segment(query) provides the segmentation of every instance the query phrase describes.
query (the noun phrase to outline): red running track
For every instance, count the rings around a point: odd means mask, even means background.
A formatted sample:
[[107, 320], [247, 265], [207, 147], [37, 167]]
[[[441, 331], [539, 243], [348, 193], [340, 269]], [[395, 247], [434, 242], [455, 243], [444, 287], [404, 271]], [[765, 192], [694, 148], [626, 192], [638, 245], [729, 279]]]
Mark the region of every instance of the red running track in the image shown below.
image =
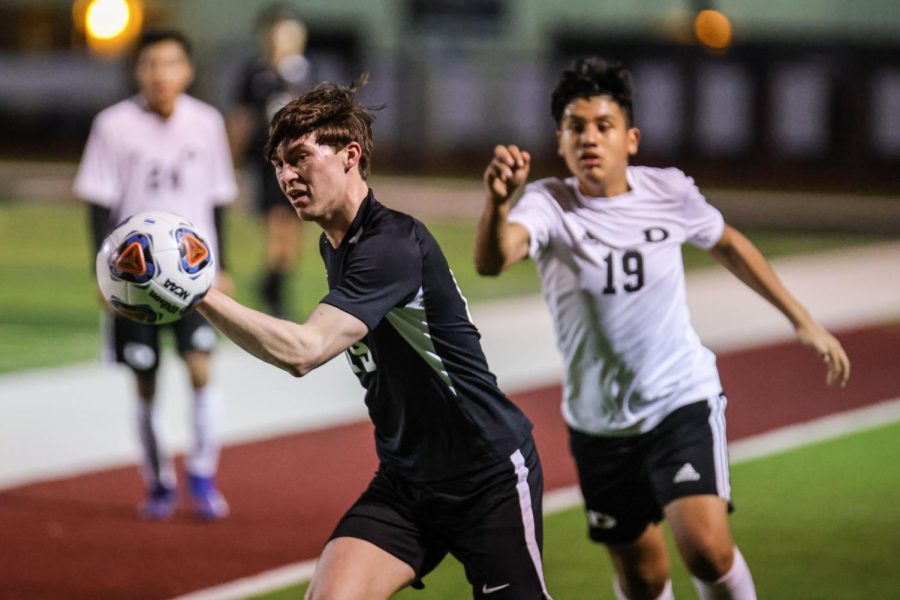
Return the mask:
[[[0, 599], [87, 598], [165, 598], [204, 588], [317, 556], [333, 525], [366, 484], [376, 466], [370, 425], [364, 422], [225, 448], [219, 481], [232, 506], [232, 517], [214, 524], [195, 522], [184, 508], [168, 523], [144, 523], [135, 518], [135, 504], [144, 491], [133, 466], [7, 489], [0, 493]], [[900, 396], [900, 377], [896, 376], [896, 358], [900, 344], [900, 325], [887, 325], [845, 332], [838, 335], [854, 362], [850, 387], [841, 390], [824, 387], [824, 367], [811, 351], [791, 343], [720, 355], [719, 367], [729, 400], [728, 415], [729, 439], [734, 440], [784, 426]], [[559, 415], [559, 385], [511, 395], [535, 422], [535, 435], [544, 466], [546, 490], [575, 484], [575, 474], [567, 451], [565, 429]]]

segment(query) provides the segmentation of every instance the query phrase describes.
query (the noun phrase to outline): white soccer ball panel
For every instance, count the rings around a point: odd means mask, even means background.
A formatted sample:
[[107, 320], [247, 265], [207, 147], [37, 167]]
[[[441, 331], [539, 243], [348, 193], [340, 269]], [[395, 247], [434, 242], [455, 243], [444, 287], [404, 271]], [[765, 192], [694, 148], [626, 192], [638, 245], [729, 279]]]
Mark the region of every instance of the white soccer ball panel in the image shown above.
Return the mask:
[[123, 222], [107, 237], [98, 253], [96, 264], [97, 279], [102, 293], [119, 314], [140, 322], [158, 325], [175, 321], [191, 310], [209, 289], [215, 277], [215, 260], [206, 236], [189, 222], [175, 215], [159, 212], [145, 212], [133, 216]]

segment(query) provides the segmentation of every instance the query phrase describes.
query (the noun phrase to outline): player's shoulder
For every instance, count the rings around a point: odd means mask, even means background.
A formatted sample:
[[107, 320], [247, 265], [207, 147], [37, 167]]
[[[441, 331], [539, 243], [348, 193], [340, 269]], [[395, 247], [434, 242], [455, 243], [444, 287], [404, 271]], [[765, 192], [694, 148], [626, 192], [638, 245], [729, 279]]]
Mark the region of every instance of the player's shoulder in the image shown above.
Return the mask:
[[414, 239], [416, 231], [425, 227], [422, 223], [407, 213], [388, 207], [373, 199], [368, 220], [368, 230], [373, 235], [380, 235], [399, 241], [403, 239]]
[[569, 181], [560, 179], [556, 177], [547, 177], [532, 182], [526, 185], [524, 191], [524, 195], [531, 195], [559, 201], [571, 197], [573, 192]]
[[537, 192], [539, 193], [553, 195], [566, 192], [566, 182], [556, 177], [547, 177], [528, 183], [525, 187], [525, 192]]
[[632, 187], [638, 190], [644, 190], [656, 194], [668, 196], [673, 195], [680, 195], [688, 191], [694, 184], [693, 179], [688, 176], [680, 169], [676, 167], [663, 168], [640, 166], [628, 166], [628, 176]]
[[240, 73], [243, 78], [247, 79], [251, 79], [256, 76], [269, 70], [268, 66], [262, 56], [258, 54], [253, 54], [245, 59], [240, 66]]
[[408, 214], [385, 206], [377, 201], [373, 201], [357, 232], [351, 238], [350, 243], [358, 247], [358, 252], [367, 255], [375, 255], [389, 262], [398, 260], [403, 261], [415, 261], [415, 257], [423, 255], [423, 247], [428, 246], [433, 239], [424, 224]]
[[94, 121], [95, 127], [108, 128], [118, 127], [122, 122], [133, 122], [134, 119], [140, 117], [142, 110], [137, 97], [133, 96], [122, 100], [111, 105], [103, 109], [95, 116]]
[[210, 122], [217, 123], [223, 121], [222, 113], [216, 107], [188, 94], [183, 94], [179, 99], [181, 106], [186, 112], [189, 112], [192, 118], [202, 119]]

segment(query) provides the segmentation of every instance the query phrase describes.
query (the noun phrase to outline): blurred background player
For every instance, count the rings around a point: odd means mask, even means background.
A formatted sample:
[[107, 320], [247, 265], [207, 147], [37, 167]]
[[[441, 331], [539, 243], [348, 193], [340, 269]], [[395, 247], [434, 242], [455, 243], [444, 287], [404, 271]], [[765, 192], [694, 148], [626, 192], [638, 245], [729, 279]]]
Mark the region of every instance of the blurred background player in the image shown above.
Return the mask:
[[702, 600], [757, 597], [749, 568], [733, 542], [728, 522], [730, 495], [724, 413], [726, 403], [712, 352], [703, 347], [689, 320], [680, 247], [686, 242], [705, 249], [734, 275], [781, 311], [793, 326], [798, 339], [815, 350], [827, 364], [827, 383], [846, 384], [850, 364], [842, 347], [784, 287], [756, 247], [708, 204], [691, 178], [679, 170], [628, 166], [629, 158], [638, 151], [640, 132], [634, 125], [631, 74], [620, 65], [599, 59], [582, 59], [564, 73], [550, 100], [559, 150], [571, 176], [565, 179], [549, 178], [531, 183], [514, 209], [511, 202], [528, 177], [531, 156], [515, 146], [497, 146], [484, 178], [488, 198], [477, 231], [475, 260], [478, 273], [492, 275], [529, 256], [535, 259], [566, 367], [563, 411], [586, 505], [591, 539], [607, 545], [617, 574], [614, 590], [618, 599], [672, 599], [668, 559], [659, 522], [667, 517], [679, 550]]
[[288, 5], [274, 4], [263, 10], [256, 21], [260, 52], [250, 60], [241, 75], [236, 92], [235, 105], [228, 115], [228, 126], [233, 157], [243, 162], [253, 179], [255, 207], [265, 222], [265, 267], [259, 282], [259, 293], [265, 310], [274, 316], [286, 316], [287, 282], [297, 262], [300, 248], [302, 221], [296, 218], [280, 191], [273, 171], [262, 155], [269, 122], [276, 112], [290, 100], [311, 88], [313, 79], [310, 64], [304, 54], [307, 41], [307, 28]]
[[[231, 288], [223, 253], [222, 226], [224, 207], [235, 199], [237, 191], [223, 117], [214, 108], [184, 93], [194, 78], [190, 43], [180, 32], [168, 30], [148, 31], [139, 38], [134, 57], [134, 71], [139, 93], [100, 112], [94, 120], [73, 188], [77, 196], [88, 203], [95, 250], [114, 225], [133, 213], [149, 210], [169, 211], [186, 218], [207, 234], [217, 252], [219, 273], [216, 285]], [[176, 508], [176, 476], [171, 459], [164, 451], [164, 438], [157, 409], [156, 386], [160, 350], [159, 327], [140, 324], [111, 313], [110, 343], [117, 361], [128, 366], [135, 374], [138, 400], [136, 414], [148, 499], [139, 512], [147, 519], [167, 519]], [[229, 507], [214, 483], [219, 451], [217, 435], [221, 398], [210, 381], [210, 357], [217, 338], [212, 327], [195, 311], [170, 326], [175, 334], [177, 349], [187, 368], [193, 390], [193, 422], [194, 444], [187, 458], [188, 490], [196, 514], [205, 520], [225, 517]]]

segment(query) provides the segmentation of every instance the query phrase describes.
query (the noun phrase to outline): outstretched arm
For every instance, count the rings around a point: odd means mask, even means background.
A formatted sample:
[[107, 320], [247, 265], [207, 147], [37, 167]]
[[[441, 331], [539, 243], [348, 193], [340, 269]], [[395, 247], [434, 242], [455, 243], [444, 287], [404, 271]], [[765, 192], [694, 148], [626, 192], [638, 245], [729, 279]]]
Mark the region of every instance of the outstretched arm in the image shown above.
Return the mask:
[[487, 194], [486, 204], [478, 224], [475, 247], [475, 264], [477, 272], [482, 275], [497, 275], [511, 265], [527, 256], [529, 248], [529, 234], [527, 229], [520, 224], [506, 222], [514, 196], [526, 180], [530, 167], [530, 154], [514, 146], [497, 145], [494, 151], [494, 155], [484, 174], [484, 181]]
[[814, 349], [825, 362], [828, 370], [826, 380], [828, 384], [846, 385], [850, 372], [850, 362], [839, 341], [814, 319], [805, 308], [787, 289], [778, 278], [767, 261], [754, 244], [736, 229], [726, 224], [721, 240], [710, 251], [711, 255], [744, 283], [777, 308], [791, 323], [799, 340]]
[[279, 319], [251, 309], [242, 305], [213, 287], [197, 308], [205, 318], [239, 346], [251, 354], [296, 376], [301, 377], [329, 360], [365, 336], [368, 330], [366, 325], [354, 316], [327, 304], [319, 304], [307, 320], [301, 324]]

